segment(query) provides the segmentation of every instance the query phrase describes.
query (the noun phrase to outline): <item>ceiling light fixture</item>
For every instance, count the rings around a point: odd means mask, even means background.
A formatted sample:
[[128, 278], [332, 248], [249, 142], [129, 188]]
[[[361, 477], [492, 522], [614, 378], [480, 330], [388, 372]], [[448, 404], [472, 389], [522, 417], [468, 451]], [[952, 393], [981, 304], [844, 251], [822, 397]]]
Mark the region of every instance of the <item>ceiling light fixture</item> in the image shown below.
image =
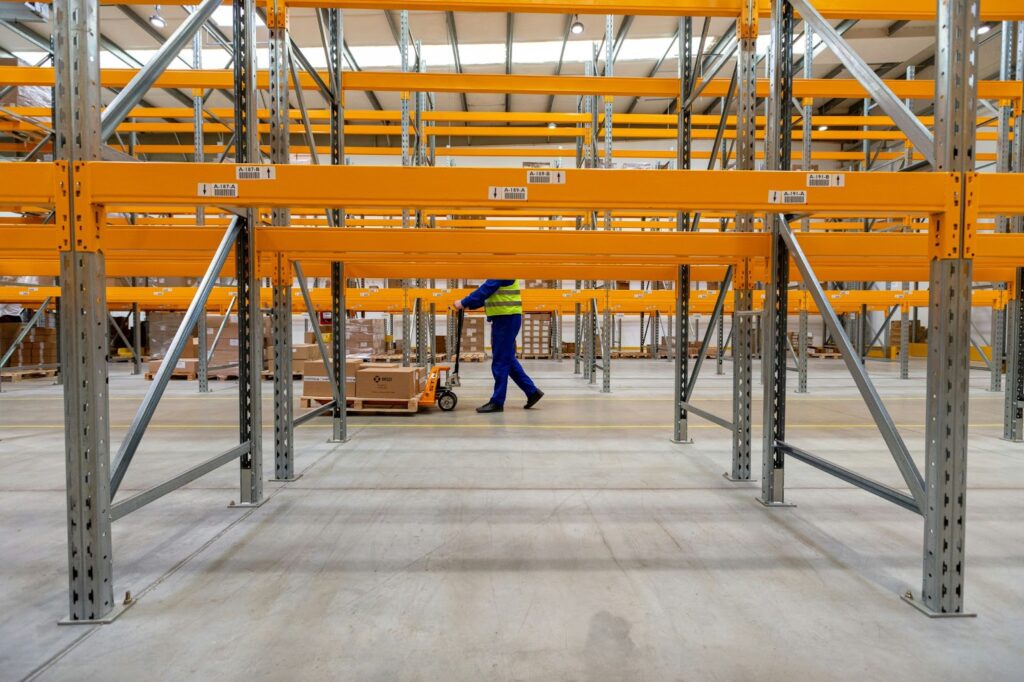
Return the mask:
[[573, 20], [570, 26], [570, 32], [574, 35], [579, 35], [583, 33], [584, 29], [584, 24], [580, 21], [578, 13], [573, 16]]
[[828, 126], [826, 125], [820, 125], [817, 130], [820, 131], [826, 131], [828, 130]]
[[991, 25], [989, 24], [984, 24], [979, 27], [978, 31], [977, 31], [979, 35], [983, 35], [987, 33], [991, 30]]
[[557, 127], [555, 122], [549, 122], [548, 124], [548, 128], [550, 129], [554, 129]]
[[154, 13], [149, 17], [149, 21], [154, 27], [158, 28], [162, 28], [166, 27], [166, 20], [162, 16], [160, 12], [160, 5], [154, 5]]

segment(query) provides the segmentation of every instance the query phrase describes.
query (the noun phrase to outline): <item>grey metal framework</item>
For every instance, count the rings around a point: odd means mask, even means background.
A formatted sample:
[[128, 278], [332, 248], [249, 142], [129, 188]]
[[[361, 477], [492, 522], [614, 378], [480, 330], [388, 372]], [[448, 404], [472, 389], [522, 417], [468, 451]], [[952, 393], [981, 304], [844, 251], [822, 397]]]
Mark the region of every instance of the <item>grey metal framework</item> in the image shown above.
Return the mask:
[[[104, 256], [93, 244], [73, 208], [53, 217], [71, 236], [61, 257], [60, 346], [65, 385], [69, 591], [69, 622], [102, 622], [118, 614], [113, 592], [111, 522], [230, 462], [239, 464], [239, 505], [251, 506], [263, 503], [260, 380], [263, 366], [258, 282], [253, 261], [256, 226], [252, 210], [237, 212], [227, 228], [167, 353], [111, 464]], [[930, 615], [964, 614], [964, 563], [971, 261], [964, 258], [966, 208], [959, 217], [959, 250], [933, 256], [930, 275], [925, 469], [920, 472], [862, 363], [863, 333], [856, 345], [829, 302], [792, 225], [803, 218], [782, 208], [765, 219], [772, 243], [771, 273], [761, 331], [764, 419], [761, 500], [767, 506], [785, 506], [785, 467], [788, 459], [806, 463], [923, 517], [922, 588], [911, 601]], [[936, 126], [934, 136], [842, 40], [846, 24], [834, 29], [807, 0], [779, 0], [772, 4], [765, 158], [770, 170], [789, 169], [794, 115], [794, 11], [803, 18], [807, 44], [804, 75], [809, 75], [815, 37], [830, 48], [936, 170], [958, 173], [965, 184], [974, 166], [978, 0], [937, 0]], [[148, 490], [114, 502], [178, 358], [197, 323], [206, 344], [205, 310], [208, 297], [230, 252], [235, 254], [239, 343], [239, 435], [235, 446]], [[786, 440], [789, 263], [796, 265], [905, 483], [906, 491], [879, 483]], [[727, 270], [692, 368], [688, 359], [690, 268], [679, 267], [676, 284], [673, 440], [687, 443], [690, 412], [733, 432], [731, 480], [751, 481], [751, 416], [755, 317], [750, 273], [743, 263]], [[274, 479], [294, 480], [294, 428], [320, 414], [332, 413], [332, 441], [347, 440], [345, 365], [345, 268], [339, 261], [331, 264], [331, 342], [325, 343], [300, 262], [277, 261], [273, 279]], [[105, 138], [205, 22], [220, 0], [204, 1], [101, 117], [97, 2], [93, 0], [54, 0], [55, 157], [68, 162], [73, 182], [76, 162], [102, 159]], [[270, 16], [270, 162], [288, 163], [290, 96], [296, 97], [307, 143], [316, 150], [302, 91], [297, 85], [299, 66], [313, 77], [331, 110], [330, 163], [344, 164], [343, 58], [346, 53], [341, 9], [317, 10], [330, 75], [325, 83], [296, 48], [281, 17]], [[691, 167], [691, 106], [699, 94], [698, 70], [706, 82], [737, 51], [738, 61], [710, 158], [727, 166], [730, 153], [724, 140], [725, 119], [734, 96], [737, 113], [736, 167], [755, 168], [756, 26], [739, 26], [706, 58], [692, 59], [693, 20], [683, 17], [676, 32], [680, 44], [677, 167]], [[234, 160], [238, 165], [262, 163], [257, 131], [254, 44], [255, 0], [234, 0], [231, 44], [234, 74]], [[1004, 328], [1007, 370], [1004, 437], [1021, 441], [1024, 431], [1024, 268], [1017, 270], [1014, 304], [993, 322], [992, 389], [998, 390]], [[298, 282], [321, 356], [330, 366], [332, 401], [295, 418], [293, 411], [291, 352], [291, 285]], [[718, 368], [727, 342], [721, 313], [732, 290], [733, 413], [731, 422], [694, 405], [695, 384], [713, 338], [717, 336]], [[604, 305], [598, 362], [598, 301], [576, 306], [574, 370], [593, 384], [601, 368], [603, 392], [610, 389], [614, 326], [610, 306]], [[999, 170], [1021, 172], [1024, 155], [1024, 129], [1009, 131], [1009, 113], [1000, 110]], [[1001, 76], [1018, 79], [1024, 72], [1024, 25], [1005, 26]], [[434, 163], [418, 125], [415, 156], [411, 153], [409, 97], [401, 98], [403, 165]], [[610, 75], [629, 22], [623, 21], [616, 39], [613, 18], [607, 17], [604, 73]], [[417, 304], [418, 351], [431, 361], [424, 335], [433, 336], [433, 305]], [[798, 392], [807, 391], [806, 312], [801, 314], [797, 357]], [[404, 70], [408, 70], [409, 18], [403, 10], [396, 32]], [[577, 147], [577, 165], [593, 168], [599, 164], [595, 138]], [[597, 131], [600, 115], [596, 97], [579, 97], [579, 107]], [[907, 376], [908, 318], [901, 307], [901, 376]], [[611, 101], [604, 100], [605, 164], [611, 164]], [[408, 302], [403, 309], [403, 358], [406, 363], [413, 336]], [[416, 93], [416, 120], [432, 105], [427, 93]], [[693, 229], [699, 217], [680, 212], [676, 229]], [[999, 230], [1024, 231], [1024, 220], [1000, 220]], [[753, 215], [736, 216], [736, 231], [752, 231]], [[650, 317], [652, 350], [658, 351], [659, 317]], [[345, 225], [343, 208], [327, 212], [331, 226]], [[555, 349], [560, 357], [561, 317], [553, 316]], [[224, 322], [209, 347], [200, 352], [204, 367], [216, 347]], [[204, 117], [202, 97], [193, 98], [197, 131]], [[800, 103], [805, 133], [811, 128], [812, 107]], [[272, 222], [288, 225], [288, 209], [274, 209]], [[203, 159], [201, 134], [196, 136], [196, 159]], [[809, 141], [805, 136], [803, 162], [809, 164]], [[426, 68], [416, 45], [417, 71]], [[597, 54], [586, 73], [597, 74]], [[412, 226], [406, 209], [402, 226]]]

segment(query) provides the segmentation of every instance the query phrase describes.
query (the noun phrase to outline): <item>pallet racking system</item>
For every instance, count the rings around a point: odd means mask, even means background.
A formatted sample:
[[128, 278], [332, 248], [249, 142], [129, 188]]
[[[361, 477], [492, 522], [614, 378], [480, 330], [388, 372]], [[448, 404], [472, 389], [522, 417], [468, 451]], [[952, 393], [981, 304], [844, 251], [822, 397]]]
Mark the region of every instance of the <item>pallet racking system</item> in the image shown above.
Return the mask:
[[[274, 477], [293, 478], [293, 428], [315, 414], [332, 413], [334, 441], [347, 440], [342, 368], [345, 310], [358, 308], [345, 277], [398, 276], [417, 279], [487, 276], [502, 268], [524, 277], [576, 279], [582, 291], [567, 298], [548, 291], [549, 305], [577, 316], [577, 347], [586, 347], [584, 374], [594, 382], [598, 319], [610, 332], [613, 296], [624, 307], [623, 292], [592, 288], [597, 279], [675, 280], [675, 289], [650, 293], [654, 313], [672, 313], [679, 348], [687, 342], [689, 316], [698, 309], [712, 311], [704, 348], [724, 311], [733, 315], [734, 400], [731, 420], [708, 413], [693, 401], [703, 353], [692, 368], [683, 352], [675, 361], [674, 441], [688, 442], [687, 421], [691, 411], [733, 431], [732, 480], [751, 480], [754, 290], [763, 281], [763, 456], [761, 502], [784, 507], [786, 461], [804, 462], [923, 516], [923, 579], [916, 605], [930, 615], [963, 615], [968, 373], [973, 280], [996, 284], [975, 296], [997, 311], [993, 345], [1008, 332], [1005, 437], [1019, 442], [1024, 431], [1024, 191], [1021, 123], [1024, 65], [1024, 8], [1015, 0], [754, 0], [521, 0], [283, 0], [233, 2], [232, 70], [165, 70], [222, 0], [203, 1], [151, 62], [138, 69], [99, 69], [97, 0], [53, 0], [53, 67], [0, 67], [0, 85], [54, 85], [53, 129], [31, 147], [5, 147], [29, 160], [51, 148], [54, 161], [0, 165], [0, 201], [8, 210], [45, 219], [0, 224], [2, 274], [59, 274], [68, 482], [69, 622], [107, 621], [120, 611], [113, 594], [111, 522], [230, 461], [239, 461], [241, 506], [262, 505], [260, 278], [269, 278], [274, 340]], [[699, 77], [684, 47], [677, 79], [568, 76], [437, 74], [408, 63], [408, 14], [400, 13], [401, 73], [344, 70], [343, 8], [663, 15], [679, 17], [678, 40], [688, 48], [694, 39], [692, 17], [731, 16], [738, 66], [733, 81], [713, 77], [732, 51], [717, 53]], [[148, 491], [113, 501], [191, 328], [223, 292], [214, 292], [218, 276], [234, 276], [239, 328], [239, 445]], [[821, 314], [910, 492], [887, 487], [804, 450], [785, 435], [789, 311], [798, 310], [803, 331], [810, 312]], [[920, 472], [882, 402], [823, 282], [850, 280], [925, 282], [929, 317], [925, 468]], [[435, 126], [481, 119], [432, 111], [430, 92], [574, 94], [579, 112], [554, 119], [576, 146], [558, 184], [529, 184], [526, 169], [438, 167]], [[146, 293], [107, 289], [107, 276], [203, 275], [199, 285], [180, 300], [186, 319], [111, 463], [106, 358], [108, 306], [144, 302]], [[828, 20], [872, 18], [936, 21], [936, 80], [883, 81], [862, 62]], [[107, 146], [114, 134], [159, 131], [152, 123], [125, 123], [148, 88], [192, 89], [194, 108], [160, 112], [211, 132], [230, 131], [230, 143], [209, 149], [198, 135], [192, 163], [134, 162], [140, 148]], [[676, 100], [674, 170], [614, 170], [615, 135], [660, 136], [620, 124], [611, 97], [659, 95]], [[313, 324], [322, 354], [333, 359], [334, 402], [297, 418], [292, 413], [289, 322], [294, 307], [312, 314], [318, 302], [333, 313], [330, 344]], [[345, 90], [401, 92], [401, 110], [377, 116], [400, 141], [401, 167], [345, 166], [346, 155], [381, 151], [346, 147], [345, 134], [364, 133], [344, 111]], [[906, 146], [878, 152], [904, 166], [901, 171], [810, 173], [813, 139], [891, 139]], [[793, 50], [796, 16], [842, 60], [854, 80], [796, 79]], [[813, 97], [872, 98], [887, 118], [844, 118], [844, 124], [897, 128], [816, 135], [810, 121]], [[304, 62], [288, 37], [288, 7], [317, 7], [329, 69], [321, 74]], [[1004, 21], [1001, 80], [981, 81], [974, 68], [980, 21]], [[975, 169], [979, 97], [996, 102], [995, 156], [996, 174]], [[288, 165], [292, 131], [304, 133], [308, 153], [326, 130], [328, 165]], [[736, 115], [701, 119], [689, 106], [700, 93], [736, 102]], [[257, 11], [264, 11], [270, 39], [269, 70], [256, 70], [253, 39]], [[820, 222], [834, 219], [885, 220], [901, 231], [854, 233]], [[846, 292], [857, 306], [911, 307], [894, 292]], [[757, 78], [756, 38], [760, 20], [771, 23], [766, 79]], [[204, 109], [202, 92], [216, 88], [231, 90], [236, 107], [216, 113]], [[420, 283], [416, 316], [423, 320], [448, 299]], [[694, 136], [714, 138], [708, 170], [692, 170]], [[508, 230], [500, 188], [508, 188], [525, 224]], [[725, 137], [734, 138], [735, 170], [713, 169]], [[903, 99], [934, 99], [934, 118], [917, 118]], [[329, 104], [323, 112], [307, 111], [301, 94], [317, 90]], [[694, 294], [693, 282], [722, 282], [715, 297]], [[610, 334], [604, 333], [603, 384], [610, 387]], [[329, 290], [309, 292], [306, 276], [330, 276]], [[801, 388], [806, 388], [806, 349], [803, 341], [797, 355]], [[100, 87], [120, 88], [115, 100], [101, 111]], [[626, 125], [664, 125], [665, 119], [623, 117]], [[136, 214], [158, 209], [173, 219], [136, 221]], [[255, 107], [259, 88], [270, 92], [266, 113]], [[527, 116], [503, 115], [496, 122], [532, 122]], [[606, 19], [608, 68], [613, 24]], [[299, 111], [289, 110], [289, 89], [298, 97]], [[567, 221], [572, 230], [551, 229], [551, 221]], [[395, 305], [384, 293], [373, 305]], [[189, 153], [179, 146], [150, 152]], [[295, 280], [303, 303], [293, 306]]]

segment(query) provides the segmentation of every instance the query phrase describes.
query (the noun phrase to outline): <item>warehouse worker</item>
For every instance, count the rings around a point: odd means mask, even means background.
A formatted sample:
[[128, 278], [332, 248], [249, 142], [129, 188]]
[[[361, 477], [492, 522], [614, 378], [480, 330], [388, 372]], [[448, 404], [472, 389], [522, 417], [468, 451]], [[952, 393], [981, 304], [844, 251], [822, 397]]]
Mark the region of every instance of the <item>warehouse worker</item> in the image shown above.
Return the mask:
[[477, 408], [477, 413], [503, 412], [509, 376], [527, 396], [526, 409], [533, 407], [544, 395], [526, 373], [516, 357], [516, 339], [522, 324], [522, 280], [488, 280], [463, 300], [454, 302], [455, 309], [474, 310], [484, 306], [488, 321], [491, 322], [492, 369], [495, 385], [491, 399], [484, 405]]

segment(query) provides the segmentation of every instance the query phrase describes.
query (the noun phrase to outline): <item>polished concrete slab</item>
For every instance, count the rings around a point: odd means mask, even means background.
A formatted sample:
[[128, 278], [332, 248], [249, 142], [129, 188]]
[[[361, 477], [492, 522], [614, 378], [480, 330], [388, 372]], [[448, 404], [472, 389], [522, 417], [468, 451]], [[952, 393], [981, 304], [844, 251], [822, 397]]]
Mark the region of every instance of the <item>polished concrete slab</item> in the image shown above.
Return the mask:
[[[613, 394], [572, 375], [572, 362], [535, 361], [526, 365], [548, 395], [536, 410], [523, 411], [515, 394], [502, 415], [478, 416], [471, 408], [487, 399], [488, 365], [467, 365], [457, 412], [350, 418], [351, 442], [331, 445], [329, 420], [323, 418], [296, 430], [297, 482], [266, 484], [268, 502], [258, 509], [230, 508], [238, 489], [238, 470], [231, 464], [114, 524], [115, 593], [131, 591], [137, 603], [110, 626], [57, 627], [67, 609], [61, 388], [42, 381], [5, 385], [0, 403], [0, 537], [0, 680], [227, 679], [514, 680], [843, 679], [1019, 679], [1024, 660], [1024, 446], [1001, 441], [1001, 396], [987, 392], [987, 373], [972, 375], [966, 599], [975, 619], [928, 620], [897, 598], [920, 587], [922, 519], [794, 461], [787, 468], [787, 497], [797, 508], [766, 510], [755, 501], [758, 483], [728, 483], [730, 434], [694, 417], [690, 445], [672, 444], [671, 437], [671, 366], [662, 360], [613, 362]], [[815, 361], [808, 395], [789, 394], [789, 437], [792, 442], [894, 487], [902, 481], [841, 363]], [[211, 394], [197, 395], [195, 383], [173, 382], [124, 484], [123, 496], [153, 485], [232, 445], [237, 435], [234, 383], [214, 381]], [[915, 364], [911, 381], [899, 381], [895, 365], [872, 361], [868, 366], [919, 464], [923, 445], [924, 366]], [[113, 439], [120, 440], [148, 384], [116, 364], [111, 377]], [[729, 418], [731, 380], [709, 364], [702, 375], [696, 403]], [[266, 471], [273, 471], [269, 384], [265, 387]], [[755, 471], [759, 469], [759, 431], [755, 429]]]

